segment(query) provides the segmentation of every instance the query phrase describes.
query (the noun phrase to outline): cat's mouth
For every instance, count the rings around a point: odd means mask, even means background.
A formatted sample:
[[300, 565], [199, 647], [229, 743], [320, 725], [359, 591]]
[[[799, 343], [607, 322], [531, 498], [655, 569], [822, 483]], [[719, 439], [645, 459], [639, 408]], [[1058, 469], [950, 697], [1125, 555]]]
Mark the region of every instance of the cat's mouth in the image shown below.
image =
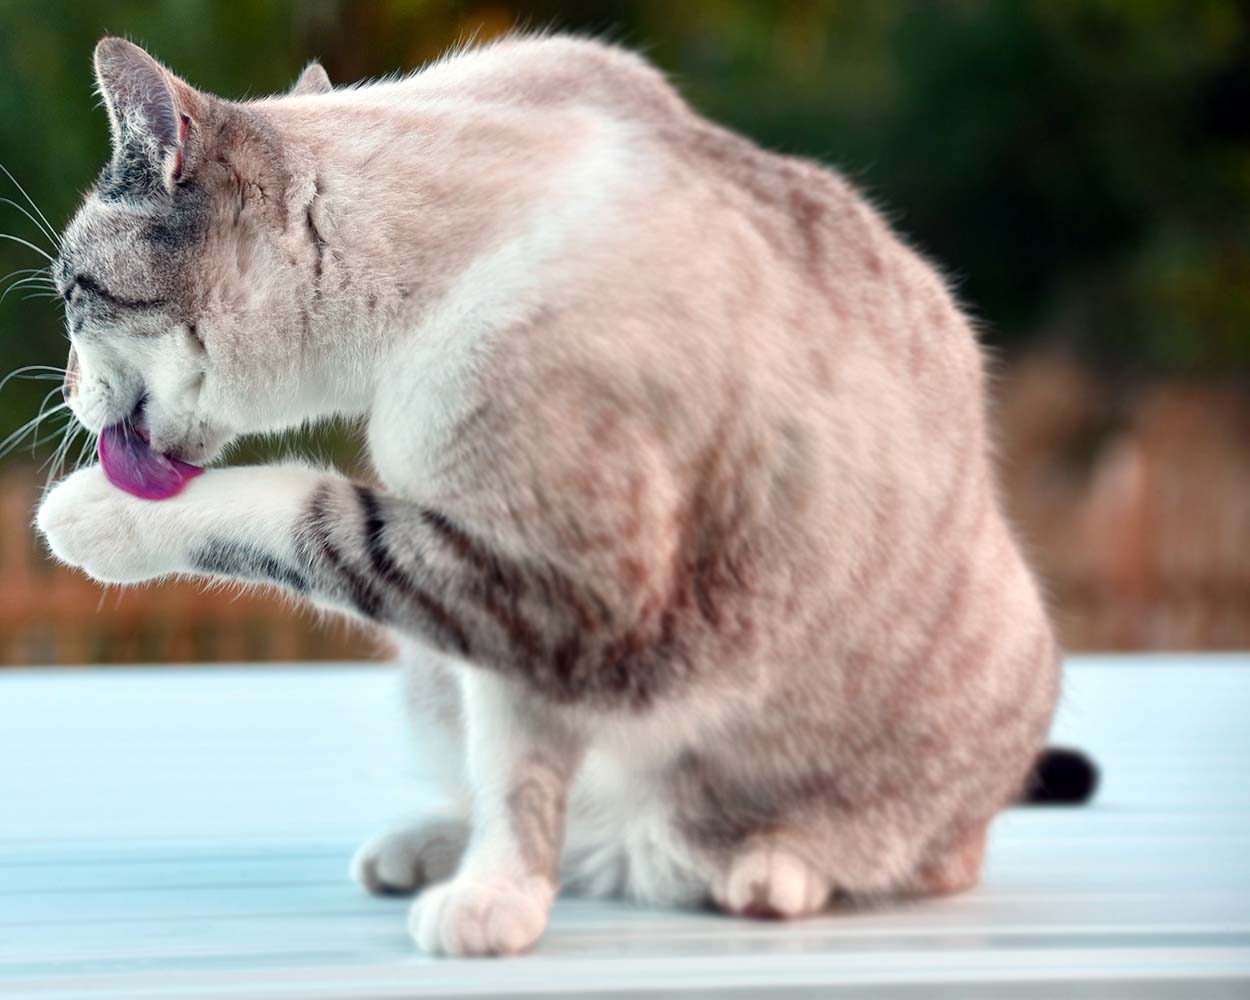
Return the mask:
[[103, 471], [110, 482], [127, 493], [143, 499], [160, 500], [177, 495], [189, 480], [200, 474], [204, 469], [167, 454], [160, 453], [152, 449], [144, 418], [142, 403], [129, 418], [106, 427], [100, 432], [97, 449]]

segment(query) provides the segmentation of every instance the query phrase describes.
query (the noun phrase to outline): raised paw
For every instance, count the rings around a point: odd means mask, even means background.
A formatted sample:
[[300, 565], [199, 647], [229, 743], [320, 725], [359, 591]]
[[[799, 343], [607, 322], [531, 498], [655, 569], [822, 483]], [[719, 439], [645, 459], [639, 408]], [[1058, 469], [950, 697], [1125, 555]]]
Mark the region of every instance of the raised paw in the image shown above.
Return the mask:
[[376, 895], [397, 894], [410, 894], [423, 887], [449, 878], [456, 868], [468, 838], [468, 827], [463, 821], [454, 819], [437, 819], [414, 826], [387, 831], [367, 841], [356, 853], [351, 862], [351, 877], [365, 890]]
[[101, 468], [96, 465], [78, 471], [56, 484], [43, 499], [35, 522], [55, 557], [105, 583], [131, 583], [174, 572], [179, 566], [175, 556], [178, 539], [166, 537], [163, 517], [167, 509], [158, 504], [130, 496], [108, 482]]
[[783, 847], [760, 845], [745, 849], [732, 858], [721, 879], [711, 890], [717, 906], [732, 914], [756, 918], [786, 919], [806, 916], [819, 912], [827, 904], [833, 888], [831, 881], [800, 857]]
[[552, 885], [542, 877], [528, 877], [518, 881], [459, 878], [427, 889], [415, 901], [410, 912], [409, 929], [419, 948], [428, 954], [464, 956], [511, 955], [528, 949], [538, 938], [546, 926], [554, 893]]

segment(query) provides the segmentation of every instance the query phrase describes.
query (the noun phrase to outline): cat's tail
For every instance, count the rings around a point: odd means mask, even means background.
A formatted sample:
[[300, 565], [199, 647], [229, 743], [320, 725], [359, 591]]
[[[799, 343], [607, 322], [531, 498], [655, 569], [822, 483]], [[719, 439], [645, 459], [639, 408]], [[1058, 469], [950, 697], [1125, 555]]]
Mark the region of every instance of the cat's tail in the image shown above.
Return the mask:
[[1059, 747], [1048, 747], [1040, 754], [1026, 783], [1020, 799], [1021, 804], [1050, 804], [1077, 805], [1089, 802], [1096, 790], [1099, 778], [1098, 768], [1088, 756], [1078, 750]]

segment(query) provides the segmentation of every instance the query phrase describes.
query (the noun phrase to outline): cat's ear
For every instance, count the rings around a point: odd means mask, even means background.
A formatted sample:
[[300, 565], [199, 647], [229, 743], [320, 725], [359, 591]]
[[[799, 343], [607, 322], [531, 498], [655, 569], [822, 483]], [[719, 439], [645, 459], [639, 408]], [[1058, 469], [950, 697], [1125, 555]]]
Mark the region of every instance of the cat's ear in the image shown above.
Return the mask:
[[197, 92], [165, 68], [140, 47], [122, 38], [106, 37], [97, 44], [94, 55], [94, 64], [98, 88], [109, 115], [114, 149], [140, 152], [148, 158], [168, 191], [189, 172], [187, 137], [198, 109]]
[[290, 96], [308, 96], [324, 94], [332, 91], [333, 87], [327, 73], [319, 62], [313, 61], [307, 65], [289, 92]]

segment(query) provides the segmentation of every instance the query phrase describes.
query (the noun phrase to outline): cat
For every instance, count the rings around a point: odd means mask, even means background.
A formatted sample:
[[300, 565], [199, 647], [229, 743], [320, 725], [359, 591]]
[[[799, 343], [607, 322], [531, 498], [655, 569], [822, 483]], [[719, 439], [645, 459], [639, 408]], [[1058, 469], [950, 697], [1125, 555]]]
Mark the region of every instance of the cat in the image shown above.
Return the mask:
[[529, 948], [544, 931], [557, 887], [785, 919], [818, 913], [836, 899], [958, 892], [977, 882], [990, 819], [1019, 794], [1045, 741], [1059, 687], [1059, 653], [1039, 589], [999, 508], [987, 439], [982, 350], [943, 280], [836, 171], [765, 151], [698, 116], [656, 70], [634, 54], [587, 39], [519, 36], [453, 54], [406, 78], [335, 89], [314, 63], [287, 95], [236, 103], [195, 90], [131, 42], [105, 37], [93, 58], [114, 141], [112, 158], [66, 229], [54, 273], [73, 343], [64, 391], [89, 431], [132, 419], [157, 453], [205, 466], [236, 438], [336, 416], [363, 418], [380, 489], [304, 464], [209, 468], [168, 501], [139, 500], [110, 485], [98, 465], [72, 473], [47, 492], [35, 519], [55, 557], [111, 584], [190, 574], [269, 585], [390, 629], [402, 645], [423, 740], [445, 763], [449, 813], [369, 842], [353, 862], [357, 880], [374, 892], [417, 892], [408, 924], [421, 950], [452, 955], [509, 954]]

